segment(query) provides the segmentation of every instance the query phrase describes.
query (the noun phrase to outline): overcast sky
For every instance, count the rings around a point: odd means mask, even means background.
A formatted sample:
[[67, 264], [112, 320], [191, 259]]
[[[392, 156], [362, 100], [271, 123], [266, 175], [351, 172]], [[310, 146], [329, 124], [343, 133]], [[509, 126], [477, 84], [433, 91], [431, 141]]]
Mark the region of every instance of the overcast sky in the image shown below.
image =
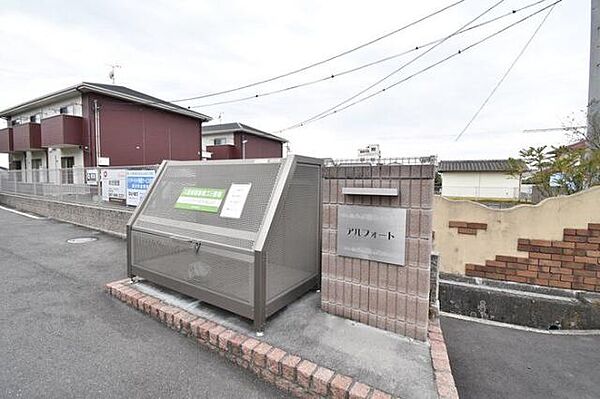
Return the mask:
[[[270, 77], [318, 61], [389, 32], [449, 4], [455, 0], [401, 1], [192, 1], [133, 1], [107, 0], [95, 2], [0, 0], [0, 46], [0, 109], [84, 81], [108, 83], [109, 64], [117, 63], [123, 66], [116, 73], [117, 83], [170, 101], [225, 89]], [[589, 56], [590, 0], [564, 0], [558, 4], [518, 64], [478, 118], [459, 141], [454, 140], [501, 77], [543, 18], [543, 13], [433, 69], [345, 111], [303, 127], [282, 133], [295, 153], [323, 157], [354, 158], [359, 147], [374, 143], [380, 144], [385, 157], [437, 154], [442, 159], [478, 159], [516, 156], [520, 147], [565, 142], [564, 133], [523, 133], [523, 130], [562, 126], [574, 114], [580, 115], [587, 102]], [[195, 108], [223, 122], [241, 122], [272, 133], [305, 119], [340, 102], [398, 68], [423, 52], [414, 52], [370, 68], [286, 93], [233, 104]], [[230, 95], [181, 103], [187, 107], [261, 93], [333, 74], [447, 36], [497, 2], [493, 0], [467, 0], [452, 9], [378, 43], [309, 71]], [[534, 11], [534, 7], [447, 41], [385, 82], [392, 84]], [[536, 0], [506, 0], [477, 23], [534, 2]]]

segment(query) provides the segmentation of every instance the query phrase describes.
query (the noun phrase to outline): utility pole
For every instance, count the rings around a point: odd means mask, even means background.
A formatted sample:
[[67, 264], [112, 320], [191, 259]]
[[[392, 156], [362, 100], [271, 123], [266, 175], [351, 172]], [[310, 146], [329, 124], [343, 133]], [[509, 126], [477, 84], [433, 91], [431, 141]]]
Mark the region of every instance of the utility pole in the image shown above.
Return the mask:
[[588, 124], [587, 136], [590, 143], [600, 143], [600, 50], [600, 0], [591, 0], [591, 26], [590, 49], [589, 91], [587, 116]]

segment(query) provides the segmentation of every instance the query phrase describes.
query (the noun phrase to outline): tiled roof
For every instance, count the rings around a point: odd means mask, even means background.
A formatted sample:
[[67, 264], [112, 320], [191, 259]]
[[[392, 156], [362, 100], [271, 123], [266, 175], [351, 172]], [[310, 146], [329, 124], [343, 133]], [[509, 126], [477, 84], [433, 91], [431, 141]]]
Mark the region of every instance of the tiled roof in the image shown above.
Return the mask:
[[440, 161], [438, 168], [439, 173], [448, 172], [505, 172], [510, 170], [510, 165], [508, 159], [504, 159], [500, 160], [462, 160]]
[[223, 133], [238, 132], [242, 132], [259, 136], [284, 143], [288, 141], [287, 139], [265, 132], [241, 123], [237, 122], [228, 123], [213, 125], [203, 125], [202, 130], [202, 135], [207, 135]]

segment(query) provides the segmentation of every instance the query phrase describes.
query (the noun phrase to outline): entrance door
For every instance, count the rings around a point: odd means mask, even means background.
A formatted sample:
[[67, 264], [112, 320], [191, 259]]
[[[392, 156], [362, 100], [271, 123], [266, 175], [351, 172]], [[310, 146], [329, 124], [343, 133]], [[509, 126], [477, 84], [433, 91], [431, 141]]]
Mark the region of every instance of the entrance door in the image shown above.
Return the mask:
[[61, 157], [62, 180], [63, 185], [64, 184], [72, 184], [74, 183], [73, 172], [72, 167], [73, 169], [74, 163], [74, 158], [75, 157], [71, 156], [69, 157]]

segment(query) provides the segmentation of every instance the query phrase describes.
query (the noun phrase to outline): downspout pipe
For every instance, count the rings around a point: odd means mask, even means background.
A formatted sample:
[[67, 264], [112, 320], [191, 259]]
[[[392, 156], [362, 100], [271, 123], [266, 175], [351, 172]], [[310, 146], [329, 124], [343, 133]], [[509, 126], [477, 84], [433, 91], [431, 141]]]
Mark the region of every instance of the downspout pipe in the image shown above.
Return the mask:
[[94, 116], [95, 143], [95, 148], [96, 166], [99, 166], [99, 159], [101, 156], [101, 145], [100, 122], [100, 108], [98, 105], [98, 100], [94, 98], [93, 102]]

